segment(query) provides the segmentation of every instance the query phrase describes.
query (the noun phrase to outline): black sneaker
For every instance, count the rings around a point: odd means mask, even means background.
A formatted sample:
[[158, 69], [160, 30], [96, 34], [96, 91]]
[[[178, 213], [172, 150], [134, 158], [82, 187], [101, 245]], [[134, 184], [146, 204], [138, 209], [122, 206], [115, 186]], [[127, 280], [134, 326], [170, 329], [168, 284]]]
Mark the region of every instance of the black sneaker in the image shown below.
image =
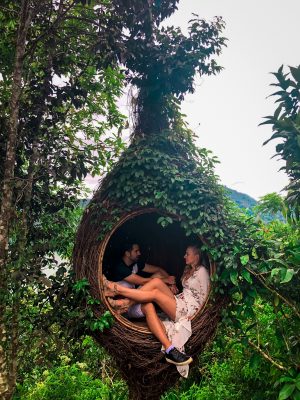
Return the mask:
[[181, 352], [176, 348], [171, 349], [168, 354], [166, 353], [165, 355], [166, 361], [172, 364], [174, 364], [178, 366], [181, 366], [190, 364], [193, 360], [190, 356], [188, 356]]

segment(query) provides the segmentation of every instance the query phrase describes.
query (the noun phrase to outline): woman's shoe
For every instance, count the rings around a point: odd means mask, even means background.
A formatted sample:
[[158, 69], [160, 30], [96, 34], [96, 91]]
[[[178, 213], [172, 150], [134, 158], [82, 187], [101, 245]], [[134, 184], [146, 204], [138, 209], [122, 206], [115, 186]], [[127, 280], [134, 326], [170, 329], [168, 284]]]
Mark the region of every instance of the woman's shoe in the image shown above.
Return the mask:
[[178, 366], [182, 366], [190, 364], [193, 360], [191, 357], [181, 352], [176, 348], [174, 347], [170, 352], [165, 354], [165, 358], [167, 362]]
[[103, 276], [103, 282], [104, 296], [107, 297], [113, 297], [117, 295], [118, 293], [117, 287], [117, 283], [112, 282], [107, 279], [104, 274]]

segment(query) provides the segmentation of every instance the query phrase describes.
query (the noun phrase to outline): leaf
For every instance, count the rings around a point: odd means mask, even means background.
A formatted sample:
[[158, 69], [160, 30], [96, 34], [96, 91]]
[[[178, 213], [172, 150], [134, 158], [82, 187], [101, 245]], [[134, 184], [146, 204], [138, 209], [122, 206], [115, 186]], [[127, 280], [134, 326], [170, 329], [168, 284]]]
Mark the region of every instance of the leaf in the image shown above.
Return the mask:
[[273, 276], [278, 274], [282, 269], [280, 268], [275, 268], [271, 270], [271, 277], [273, 277]]
[[274, 297], [274, 306], [277, 307], [278, 307], [279, 303], [279, 296], [276, 294]]
[[247, 254], [242, 256], [241, 255], [240, 260], [242, 265], [244, 266], [248, 264], [249, 260], [249, 255]]
[[230, 272], [230, 279], [232, 283], [236, 286], [238, 286], [238, 282], [237, 280], [238, 276], [238, 272], [235, 270], [234, 270]]
[[280, 383], [293, 383], [295, 382], [294, 378], [293, 378], [289, 376], [285, 376], [281, 377], [278, 381]]
[[279, 394], [278, 399], [279, 400], [284, 400], [288, 398], [293, 392], [295, 388], [295, 384], [288, 384], [284, 385]]
[[245, 279], [248, 283], [252, 283], [252, 281], [253, 283], [252, 278], [248, 270], [244, 269], [243, 269], [241, 273], [241, 274]]
[[290, 70], [293, 77], [299, 84], [300, 81], [300, 67], [296, 68], [294, 67], [290, 67]]
[[295, 273], [296, 272], [292, 269], [287, 269], [284, 279], [279, 283], [286, 283], [290, 282], [290, 281]]
[[258, 259], [258, 254], [257, 256], [256, 248], [253, 248], [251, 253], [253, 258], [256, 259]]
[[293, 392], [293, 400], [300, 400], [300, 388], [298, 387], [299, 390], [295, 389], [297, 390]]
[[251, 356], [249, 363], [249, 367], [252, 369], [256, 369], [259, 365], [261, 360], [261, 356], [259, 354], [255, 353]]
[[256, 298], [257, 296], [257, 292], [255, 288], [250, 288], [247, 292], [247, 294], [253, 298]]

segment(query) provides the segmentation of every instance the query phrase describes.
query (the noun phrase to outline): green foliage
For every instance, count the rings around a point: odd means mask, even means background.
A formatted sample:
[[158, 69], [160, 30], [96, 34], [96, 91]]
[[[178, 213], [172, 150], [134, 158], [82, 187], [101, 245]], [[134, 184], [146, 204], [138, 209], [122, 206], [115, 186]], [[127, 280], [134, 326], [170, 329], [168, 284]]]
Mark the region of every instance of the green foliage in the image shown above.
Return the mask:
[[83, 362], [88, 365], [90, 373], [99, 373], [112, 379], [116, 372], [111, 361], [102, 348], [95, 344], [91, 337], [81, 335], [91, 332], [102, 331], [110, 327], [113, 322], [111, 314], [107, 312], [97, 319], [92, 311], [98, 307], [98, 303], [89, 295], [89, 287], [85, 280], [79, 281], [73, 286], [73, 278], [65, 274], [60, 267], [55, 276], [48, 277], [48, 282], [51, 286], [45, 289], [23, 291], [22, 309], [19, 314], [19, 333], [22, 338], [22, 343], [19, 350], [19, 366], [18, 381], [35, 382], [45, 368], [50, 368], [60, 365], [63, 358], [72, 362]]
[[[113, 16], [111, 3], [106, 1], [96, 1], [85, 7], [73, 1], [16, 2], [5, 0], [0, 5], [1, 38], [0, 46], [0, 140], [2, 145], [0, 151], [0, 182], [2, 187], [4, 174], [9, 172], [9, 191], [0, 190], [1, 216], [6, 212], [9, 242], [7, 248], [1, 251], [0, 313], [1, 343], [4, 347], [5, 354], [1, 360], [1, 381], [6, 372], [10, 377], [11, 391], [16, 380], [18, 363], [29, 363], [26, 352], [31, 343], [35, 343], [42, 351], [34, 354], [36, 360], [49, 351], [49, 358], [62, 347], [60, 335], [64, 337], [72, 332], [75, 336], [88, 328], [98, 331], [110, 326], [111, 318], [108, 314], [96, 320], [87, 314], [97, 304], [86, 304], [86, 298], [72, 289], [73, 277], [66, 272], [70, 267], [67, 262], [57, 267], [57, 253], [63, 258], [70, 258], [74, 240], [74, 234], [81, 211], [77, 207], [80, 196], [85, 192], [83, 182], [88, 174], [94, 175], [104, 173], [123, 148], [121, 134], [124, 118], [115, 105], [122, 92], [124, 77], [117, 65], [117, 61], [110, 47], [98, 49], [98, 44], [110, 40], [122, 31], [124, 24]], [[24, 34], [26, 30], [22, 28], [22, 11], [28, 8], [32, 17], [23, 49], [16, 46], [18, 33]], [[14, 79], [20, 73], [20, 96], [12, 101], [15, 92], [13, 88]], [[16, 55], [23, 54], [20, 65], [16, 68]], [[113, 43], [117, 46], [124, 41], [120, 38]], [[58, 336], [52, 342], [46, 335]], [[9, 193], [5, 202], [2, 193]], [[6, 159], [12, 160], [8, 169]], [[7, 331], [3, 340], [3, 328]], [[90, 303], [95, 300], [87, 298]]]
[[[131, 144], [103, 182], [101, 190], [86, 210], [93, 215], [101, 239], [125, 212], [145, 207], [154, 207], [162, 213], [158, 221], [163, 228], [178, 218], [187, 235], [201, 235], [204, 239], [203, 248], [218, 265], [217, 275], [213, 277], [215, 292], [231, 296], [230, 308], [222, 316], [229, 332], [241, 340], [227, 336], [230, 345], [215, 346], [208, 360], [203, 359], [201, 387], [195, 384], [180, 394], [180, 398], [233, 399], [252, 395], [255, 385], [257, 399], [274, 397], [273, 383], [277, 380], [281, 398], [298, 397], [299, 336], [299, 266], [300, 256], [298, 216], [297, 206], [291, 209], [294, 225], [275, 223], [266, 226], [243, 213], [228, 200], [214, 173], [215, 158], [205, 149], [195, 147], [193, 134], [187, 129], [179, 110], [179, 102], [186, 92], [192, 92], [195, 70], [202, 74], [216, 73], [221, 69], [211, 57], [219, 54], [226, 40], [220, 36], [224, 22], [218, 17], [210, 24], [196, 17], [190, 24], [188, 38], [174, 27], [159, 29], [158, 23], [174, 11], [177, 1], [162, 0], [147, 6], [138, 1], [120, 2], [87, 1], [63, 2], [58, 9], [55, 1], [46, 1], [34, 13], [25, 60], [20, 111], [14, 187], [14, 222], [10, 228], [9, 259], [6, 272], [9, 277], [4, 298], [6, 307], [4, 323], [11, 329], [8, 338], [18, 336], [19, 342], [7, 348], [20, 364], [19, 380], [27, 378], [29, 383], [19, 387], [20, 399], [50, 398], [126, 398], [124, 385], [116, 380], [116, 395], [108, 393], [112, 385], [105, 375], [101, 382], [77, 363], [82, 356], [96, 370], [108, 366], [112, 376], [116, 376], [107, 359], [87, 336], [79, 346], [74, 339], [82, 338], [88, 331], [101, 331], [111, 326], [112, 318], [108, 312], [96, 319], [93, 312], [99, 308], [99, 301], [91, 297], [86, 279], [75, 283], [67, 263], [57, 267], [54, 253], [70, 258], [73, 234], [82, 211], [75, 207], [82, 189], [81, 183], [87, 173], [98, 174], [112, 164], [123, 148], [120, 133], [124, 117], [117, 111], [116, 100], [122, 90], [124, 79], [116, 64], [118, 58], [125, 66], [128, 81], [138, 85], [140, 91], [138, 100], [139, 126]], [[291, 178], [289, 199], [294, 205], [298, 198], [299, 69], [290, 68], [293, 79], [287, 79], [281, 68], [276, 75], [280, 88], [280, 106], [266, 123], [272, 123], [275, 132], [271, 139], [281, 137], [284, 141], [276, 150], [287, 163], [286, 170]], [[0, 7], [1, 36], [0, 47], [0, 141], [6, 143], [16, 33], [18, 26], [18, 4], [5, 0]], [[163, 125], [150, 124], [157, 109], [162, 115]], [[0, 178], [3, 177], [4, 149], [0, 153]], [[113, 206], [112, 213], [98, 201], [99, 197]], [[60, 356], [72, 359], [73, 365], [62, 365]], [[29, 380], [35, 364], [37, 384]], [[50, 370], [40, 379], [46, 363]], [[274, 200], [274, 196], [268, 199], [268, 207]], [[227, 355], [221, 352], [226, 346]]]
[[196, 16], [189, 23], [188, 36], [183, 35], [180, 28], [156, 26], [153, 21], [151, 25], [151, 33], [147, 35], [136, 35], [130, 38], [127, 43], [129, 51], [127, 55], [127, 65], [130, 71], [127, 78], [140, 89], [136, 103], [136, 131], [145, 134], [158, 132], [163, 129], [174, 128], [176, 121], [176, 114], [175, 110], [179, 108], [179, 100], [182, 100], [187, 92], [194, 92], [194, 78], [196, 73], [203, 75], [209, 75], [219, 73], [221, 68], [212, 57], [220, 54], [222, 48], [225, 44], [225, 38], [220, 35], [224, 27], [224, 22], [220, 17], [216, 17], [213, 22], [208, 22]]
[[300, 96], [300, 66], [296, 67], [289, 67], [289, 73], [284, 73], [282, 65], [276, 73], [272, 73], [276, 78], [277, 82], [270, 85], [275, 86], [279, 89], [271, 96], [276, 96], [278, 105], [273, 115], [265, 117], [266, 121], [261, 124], [272, 124], [273, 135], [263, 144], [267, 144], [270, 140], [279, 139], [280, 143], [276, 145], [276, 155], [285, 161], [285, 166], [284, 168], [290, 179], [290, 183], [287, 187], [288, 193], [287, 200], [294, 206], [293, 210], [294, 212], [293, 217], [299, 221], [300, 187], [300, 118], [299, 108], [300, 104], [299, 100]]
[[273, 400], [276, 396], [276, 389], [274, 389], [272, 384], [278, 375], [270, 366], [267, 362], [260, 357], [256, 357], [249, 347], [239, 341], [234, 332], [227, 329], [220, 329], [212, 347], [208, 349], [201, 355], [198, 368], [189, 379], [178, 387], [166, 394], [163, 398], [165, 400], [173, 400], [182, 399], [191, 400], [195, 399], [212, 400]]
[[[196, 148], [190, 132], [183, 126], [175, 132], [166, 131], [152, 136], [136, 137], [109, 175], [104, 180], [98, 197], [89, 204], [88, 211], [91, 219], [101, 221], [98, 228], [101, 233], [99, 239], [109, 231], [115, 222], [124, 212], [146, 207], [159, 209], [162, 215], [157, 222], [163, 226], [171, 224], [174, 219], [179, 220], [187, 235], [196, 234], [206, 239], [202, 247], [217, 264], [217, 274], [212, 277], [214, 293], [229, 295], [231, 300], [228, 309], [223, 316], [223, 322], [236, 329], [241, 340], [250, 341], [261, 356], [271, 354], [270, 362], [286, 371], [299, 365], [299, 353], [296, 349], [299, 342], [299, 335], [294, 333], [299, 331], [299, 301], [296, 294], [299, 289], [299, 268], [295, 262], [299, 252], [299, 231], [296, 225], [291, 226], [277, 221], [266, 226], [260, 221], [242, 212], [226, 198], [223, 189], [218, 183], [213, 171], [215, 162], [206, 150]], [[271, 346], [272, 341], [262, 344], [257, 337], [251, 339], [252, 331], [259, 328], [258, 322], [254, 305], [261, 296], [270, 303], [275, 315], [276, 334], [281, 344], [276, 350]], [[100, 196], [113, 204], [114, 212], [112, 217], [104, 214]], [[288, 237], [283, 235], [289, 231]]]
[[[225, 42], [224, 38], [220, 37], [220, 33], [224, 26], [224, 22], [220, 17], [215, 19], [212, 24], [196, 16], [190, 22], [187, 37], [182, 34], [180, 28], [168, 27], [157, 28], [153, 25], [151, 38], [139, 36], [135, 38], [135, 42], [131, 44], [134, 57], [128, 59], [127, 62], [129, 68], [136, 73], [132, 78], [132, 82], [140, 88], [148, 87], [152, 92], [163, 96], [173, 94], [179, 98], [182, 98], [185, 92], [194, 92], [193, 82], [196, 70], [202, 75], [206, 74], [210, 75], [219, 72], [221, 68], [217, 64], [215, 60], [210, 60], [210, 56], [220, 54], [221, 49]], [[137, 47], [140, 51], [138, 55]]]
[[119, 381], [102, 380], [93, 378], [86, 370], [86, 365], [83, 363], [77, 363], [77, 364], [61, 366], [49, 370], [45, 370], [43, 374], [42, 379], [28, 386], [18, 386], [18, 394], [13, 398], [16, 400], [56, 400], [60, 399], [71, 400], [118, 400], [127, 399], [127, 389], [123, 382]]
[[[267, 349], [274, 354], [283, 354], [282, 343], [277, 331], [277, 316], [274, 312], [271, 304], [266, 303], [264, 299], [259, 298], [253, 306], [258, 324], [254, 329], [248, 331], [249, 339], [241, 341], [240, 331], [228, 326], [219, 327], [215, 340], [212, 346], [206, 349], [200, 357], [198, 368], [188, 380], [164, 396], [163, 400], [188, 399], [223, 400], [271, 400], [276, 399], [281, 388], [286, 384], [296, 385], [297, 374], [285, 376], [286, 372], [281, 372], [258, 352], [255, 347], [249, 345], [250, 341], [254, 341], [259, 337], [261, 348], [265, 350], [269, 342], [272, 347]], [[249, 326], [245, 319], [245, 330]], [[285, 324], [286, 328], [290, 322], [286, 320]]]
[[257, 204], [253, 209], [254, 214], [259, 216], [268, 215], [274, 218], [280, 219], [280, 217], [285, 220], [285, 222], [293, 223], [293, 218], [290, 217], [293, 215], [293, 209], [287, 202], [283, 197], [276, 193], [269, 193], [268, 195], [262, 196]]
[[275, 383], [275, 387], [281, 384], [281, 389], [279, 393], [278, 400], [286, 400], [284, 399], [299, 400], [300, 398], [300, 373], [294, 372], [296, 371], [291, 371], [289, 375], [283, 376]]
[[[300, 357], [299, 347], [300, 335], [299, 291], [300, 287], [299, 274], [299, 262], [298, 260], [300, 247], [299, 236], [299, 228], [277, 221], [266, 226], [262, 224], [261, 229], [253, 232], [256, 238], [260, 235], [260, 244], [268, 248], [269, 258], [261, 259], [257, 246], [254, 254], [258, 262], [254, 263], [253, 254], [248, 254], [241, 257], [241, 261], [249, 273], [248, 278], [252, 279], [256, 287], [245, 292], [242, 288], [234, 294], [232, 309], [224, 315], [224, 321], [231, 326], [233, 321], [238, 338], [243, 341], [245, 345], [250, 346], [257, 352], [257, 356], [262, 356], [276, 368], [283, 371], [283, 376], [286, 372], [298, 369]], [[238, 278], [234, 285], [240, 286]]]

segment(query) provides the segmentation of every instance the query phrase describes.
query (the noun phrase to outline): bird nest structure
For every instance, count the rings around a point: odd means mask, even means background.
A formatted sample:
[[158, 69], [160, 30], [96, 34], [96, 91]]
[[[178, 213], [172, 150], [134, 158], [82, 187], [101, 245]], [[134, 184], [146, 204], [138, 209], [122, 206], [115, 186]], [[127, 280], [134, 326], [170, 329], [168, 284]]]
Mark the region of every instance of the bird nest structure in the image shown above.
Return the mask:
[[[183, 255], [186, 247], [190, 242], [198, 243], [205, 255], [205, 261], [212, 275], [221, 272], [218, 263], [218, 255], [224, 246], [224, 239], [230, 232], [226, 215], [225, 196], [213, 172], [213, 163], [205, 151], [197, 150], [190, 136], [185, 133], [177, 133], [166, 131], [156, 135], [139, 136], [132, 141], [110, 173], [105, 177], [85, 211], [79, 228], [74, 253], [74, 267], [78, 279], [88, 278], [92, 295], [101, 302], [95, 312], [95, 316], [101, 316], [104, 311], [108, 310], [115, 316], [115, 322], [111, 328], [94, 335], [99, 342], [116, 360], [122, 375], [128, 383], [131, 399], [156, 399], [180, 377], [175, 367], [165, 362], [160, 344], [147, 328], [146, 324], [130, 320], [124, 316], [116, 315], [102, 294], [102, 274], [110, 271], [119, 255], [118, 250], [121, 242], [133, 238], [140, 244], [147, 263], [163, 266], [170, 273], [179, 279], [183, 270]], [[227, 298], [211, 292], [205, 304], [192, 320], [192, 335], [186, 345], [186, 351], [195, 358], [213, 338], [222, 308], [226, 305]]]

